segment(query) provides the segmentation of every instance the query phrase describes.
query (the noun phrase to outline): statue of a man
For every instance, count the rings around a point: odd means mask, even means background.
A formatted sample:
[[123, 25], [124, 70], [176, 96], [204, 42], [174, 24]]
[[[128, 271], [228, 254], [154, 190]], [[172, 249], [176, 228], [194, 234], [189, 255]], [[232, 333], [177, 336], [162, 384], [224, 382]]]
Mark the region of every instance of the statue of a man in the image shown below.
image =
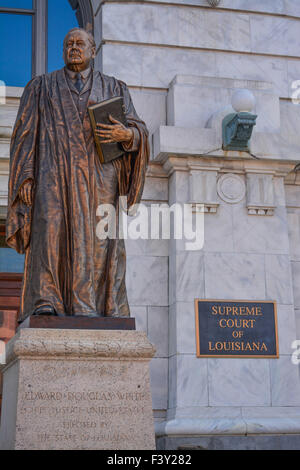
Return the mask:
[[[97, 316], [126, 317], [130, 315], [127, 298], [125, 282], [126, 259], [124, 239], [100, 239], [95, 235], [98, 222], [97, 209], [100, 204], [112, 204], [119, 211], [119, 196], [127, 196], [127, 208], [139, 202], [142, 194], [149, 155], [148, 134], [145, 124], [137, 116], [126, 84], [92, 69], [91, 65], [96, 52], [94, 38], [83, 29], [77, 28], [68, 33], [64, 42], [64, 53], [65, 67], [55, 72], [34, 78], [25, 88], [12, 137], [7, 228], [7, 242], [9, 246], [26, 255], [20, 314], [21, 320], [30, 315]], [[124, 97], [128, 128], [111, 117], [112, 125], [99, 125], [97, 132], [103, 142], [118, 142], [123, 146], [124, 155], [110, 163], [101, 164], [97, 153], [91, 125], [87, 110], [88, 106], [116, 96]]]

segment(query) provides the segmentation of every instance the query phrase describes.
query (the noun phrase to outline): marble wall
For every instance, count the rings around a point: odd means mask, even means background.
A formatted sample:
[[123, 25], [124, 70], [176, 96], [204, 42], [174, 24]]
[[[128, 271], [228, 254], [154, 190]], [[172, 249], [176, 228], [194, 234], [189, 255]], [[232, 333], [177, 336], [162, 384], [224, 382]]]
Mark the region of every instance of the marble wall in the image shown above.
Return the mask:
[[286, 185], [286, 193], [288, 212], [289, 240], [290, 238], [290, 255], [293, 279], [293, 290], [297, 331], [297, 338], [300, 338], [300, 184], [294, 185], [288, 184], [290, 185]]
[[[246, 198], [231, 206], [218, 198], [216, 213], [205, 215], [205, 246], [199, 253], [185, 253], [180, 243], [160, 246], [145, 241], [128, 243], [128, 282], [130, 302], [140, 325], [159, 347], [152, 366], [152, 384], [154, 409], [160, 410], [156, 417], [163, 419], [164, 410], [168, 409], [167, 420], [194, 417], [195, 412], [200, 417], [220, 419], [219, 429], [224, 429], [226, 419], [233, 420], [226, 429], [238, 428], [245, 421], [249, 430], [261, 411], [262, 420], [273, 417], [283, 420], [288, 406], [294, 407], [294, 416], [300, 405], [298, 371], [291, 363], [291, 341], [297, 337], [296, 322], [300, 323], [297, 290], [299, 279], [299, 260], [291, 251], [299, 251], [298, 208], [287, 206], [292, 191], [296, 200], [300, 197], [293, 184], [288, 186], [285, 194], [284, 178], [294, 165], [280, 173], [280, 164], [270, 163], [274, 190], [276, 208], [273, 217], [249, 216]], [[98, 49], [97, 63], [107, 75], [117, 76], [129, 85], [137, 111], [150, 127], [153, 160], [161, 164], [161, 175], [154, 177], [150, 171], [144, 196], [145, 202], [160, 201], [190, 200], [191, 169], [185, 168], [182, 158], [190, 155], [199, 156], [221, 147], [217, 134], [218, 122], [208, 120], [229, 105], [233, 89], [225, 79], [241, 81], [236, 87], [250, 88], [256, 96], [258, 120], [252, 143], [252, 152], [259, 157], [271, 161], [299, 161], [299, 109], [291, 100], [296, 80], [300, 80], [300, 45], [299, 40], [300, 2], [285, 0], [260, 1], [221, 0], [219, 8], [210, 8], [205, 0], [189, 0], [134, 2], [93, 1]], [[198, 298], [237, 298], [278, 300], [280, 361], [268, 361], [204, 359], [200, 361], [195, 358], [194, 311], [193, 299]], [[216, 166], [216, 175], [232, 171], [250, 185], [252, 181], [241, 161], [226, 164], [220, 160], [206, 162], [207, 167]], [[171, 155], [181, 158], [172, 169]], [[214, 155], [224, 159], [227, 155], [218, 150]], [[146, 281], [143, 272], [156, 273]], [[260, 172], [270, 172], [269, 166]], [[186, 430], [193, 426], [186, 423]], [[179, 430], [174, 424], [174, 433]]]

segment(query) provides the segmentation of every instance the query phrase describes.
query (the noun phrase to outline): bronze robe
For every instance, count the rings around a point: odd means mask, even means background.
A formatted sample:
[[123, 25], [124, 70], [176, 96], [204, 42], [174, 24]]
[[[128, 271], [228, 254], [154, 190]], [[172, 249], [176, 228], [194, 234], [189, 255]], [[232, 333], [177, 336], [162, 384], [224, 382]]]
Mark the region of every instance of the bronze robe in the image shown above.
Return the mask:
[[[124, 96], [128, 125], [137, 128], [140, 138], [139, 151], [131, 153], [124, 153], [123, 157], [111, 163], [101, 165], [96, 149], [87, 111], [82, 123], [68, 85], [64, 69], [34, 78], [24, 90], [11, 142], [11, 152], [7, 230], [7, 244], [21, 254], [26, 252], [20, 316], [22, 320], [30, 315], [39, 307], [51, 305], [59, 315], [112, 316], [130, 316], [125, 285], [126, 257], [124, 239], [99, 240], [96, 235], [96, 227], [100, 219], [95, 214], [100, 203], [112, 203], [118, 209], [118, 196], [128, 196], [127, 208], [139, 202], [142, 194], [149, 157], [148, 132], [144, 123], [137, 116], [126, 85], [122, 82], [94, 70], [92, 88], [88, 105], [116, 96]], [[32, 207], [27, 207], [21, 200], [18, 194], [23, 183], [30, 178], [34, 183], [34, 202]]]

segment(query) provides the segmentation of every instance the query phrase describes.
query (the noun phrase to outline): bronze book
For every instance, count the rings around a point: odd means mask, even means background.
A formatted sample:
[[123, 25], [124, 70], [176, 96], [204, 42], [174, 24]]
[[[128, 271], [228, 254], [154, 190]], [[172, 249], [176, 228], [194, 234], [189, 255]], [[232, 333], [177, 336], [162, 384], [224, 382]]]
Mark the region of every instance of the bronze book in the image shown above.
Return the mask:
[[115, 119], [119, 121], [127, 127], [128, 126], [125, 111], [124, 101], [123, 97], [114, 97], [116, 98], [109, 99], [88, 107], [89, 114], [94, 134], [95, 143], [101, 163], [107, 163], [121, 156], [121, 155], [125, 153], [121, 143], [100, 143], [101, 138], [97, 136], [95, 132], [97, 123], [113, 125], [108, 116], [111, 115]]

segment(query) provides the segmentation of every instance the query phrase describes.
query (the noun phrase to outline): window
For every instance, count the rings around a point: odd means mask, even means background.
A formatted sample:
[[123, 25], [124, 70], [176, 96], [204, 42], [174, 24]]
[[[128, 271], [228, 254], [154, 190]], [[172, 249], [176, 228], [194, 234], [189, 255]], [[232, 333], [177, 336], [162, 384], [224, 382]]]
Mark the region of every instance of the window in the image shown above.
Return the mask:
[[[93, 31], [93, 16], [90, 0], [0, 0], [0, 105], [5, 104], [1, 100], [1, 92], [3, 84], [10, 87], [24, 87], [33, 76], [40, 75], [60, 68], [64, 65], [62, 55], [63, 40], [68, 30], [76, 26], [85, 27], [89, 30]], [[3, 306], [1, 299], [11, 306], [16, 304], [8, 302], [1, 289], [7, 289], [7, 282], [12, 283], [13, 290], [19, 290], [24, 266], [24, 256], [18, 254], [7, 246], [5, 240], [5, 214], [1, 212], [4, 206], [0, 205], [0, 310]], [[6, 120], [7, 109], [3, 108], [0, 117], [5, 126], [10, 124]], [[20, 90], [16, 90], [16, 96], [20, 96]], [[20, 296], [16, 294], [9, 294], [9, 298], [14, 295]], [[3, 185], [0, 177], [0, 187]]]
[[68, 30], [79, 25], [92, 28], [92, 12], [89, 0], [0, 0], [0, 80], [8, 86], [24, 87], [32, 77], [58, 69], [63, 66], [62, 50], [63, 38]]
[[63, 40], [68, 30], [78, 26], [78, 23], [75, 14], [68, 1], [56, 0], [49, 0], [48, 5], [48, 72], [51, 72], [64, 66], [63, 57]]
[[33, 22], [34, 12], [32, 8], [32, 0], [8, 0], [4, 2], [0, 0], [0, 68], [0, 80], [8, 85], [19, 86], [23, 86], [31, 79], [32, 73], [32, 46]]

